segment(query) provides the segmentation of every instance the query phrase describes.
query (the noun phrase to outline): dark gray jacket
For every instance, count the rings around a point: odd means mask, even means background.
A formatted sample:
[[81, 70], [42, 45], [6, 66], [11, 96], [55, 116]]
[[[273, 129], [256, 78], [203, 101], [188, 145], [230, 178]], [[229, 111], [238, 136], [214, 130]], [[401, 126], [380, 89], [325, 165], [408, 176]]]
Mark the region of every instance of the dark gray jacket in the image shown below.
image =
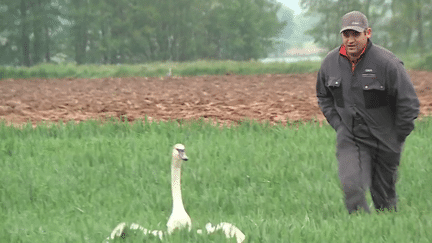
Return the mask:
[[356, 66], [354, 72], [351, 71], [351, 64], [348, 59], [340, 54], [340, 47], [330, 51], [323, 61], [317, 79], [317, 94], [319, 106], [330, 125], [336, 130], [342, 122], [352, 133], [354, 114], [359, 114], [364, 120], [371, 134], [389, 149], [395, 152], [400, 152], [404, 141], [414, 128], [414, 121], [419, 113], [419, 102], [413, 86], [402, 62], [391, 52], [379, 46], [374, 45], [370, 40], [362, 57]]

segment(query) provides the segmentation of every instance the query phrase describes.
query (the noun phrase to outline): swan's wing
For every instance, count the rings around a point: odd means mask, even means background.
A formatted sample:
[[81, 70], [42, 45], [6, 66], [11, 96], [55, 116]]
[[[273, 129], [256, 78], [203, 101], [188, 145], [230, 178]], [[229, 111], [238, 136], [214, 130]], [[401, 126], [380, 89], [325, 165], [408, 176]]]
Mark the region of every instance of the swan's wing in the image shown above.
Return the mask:
[[[133, 230], [137, 230], [142, 231], [144, 235], [151, 234], [160, 238], [160, 240], [163, 240], [163, 232], [159, 230], [154, 230], [152, 231], [145, 228], [136, 223], [132, 223], [129, 227], [129, 229]], [[122, 236], [127, 228], [128, 228], [126, 223], [123, 222], [123, 223], [118, 224], [114, 229], [110, 235], [106, 240], [105, 242], [109, 242], [109, 240], [112, 240], [116, 238], [117, 237], [122, 237]]]
[[155, 236], [159, 236], [159, 239], [162, 240], [163, 240], [163, 232], [159, 230], [154, 230], [150, 232], [148, 232], [154, 235]]
[[236, 237], [237, 243], [242, 243], [245, 239], [246, 238], [243, 232], [240, 230], [235, 226], [229, 223], [223, 222], [215, 226], [214, 227], [211, 223], [207, 223], [205, 227], [206, 227], [207, 233], [209, 234], [213, 233], [218, 230], [222, 230], [227, 238], [231, 238]]
[[112, 239], [116, 238], [114, 237], [119, 237], [121, 236], [123, 232], [125, 227], [126, 227], [126, 223], [124, 222], [123, 222], [119, 224], [115, 227], [110, 235], [111, 236], [107, 238], [107, 240]]
[[235, 226], [230, 223], [224, 222], [222, 222], [216, 226], [216, 229], [222, 229], [228, 239], [229, 238], [236, 237], [237, 243], [241, 243], [245, 240], [245, 236], [243, 232]]

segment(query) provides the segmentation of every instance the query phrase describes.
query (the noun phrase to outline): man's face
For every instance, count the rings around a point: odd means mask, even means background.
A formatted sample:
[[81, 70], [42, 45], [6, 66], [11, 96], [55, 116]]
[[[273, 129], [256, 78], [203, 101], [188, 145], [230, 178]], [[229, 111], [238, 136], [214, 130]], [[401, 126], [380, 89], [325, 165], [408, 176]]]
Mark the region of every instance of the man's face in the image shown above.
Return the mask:
[[358, 32], [354, 30], [346, 30], [342, 32], [342, 36], [343, 44], [345, 45], [346, 49], [348, 55], [354, 57], [358, 57], [367, 44], [367, 40], [371, 37], [371, 29], [369, 28], [362, 32]]

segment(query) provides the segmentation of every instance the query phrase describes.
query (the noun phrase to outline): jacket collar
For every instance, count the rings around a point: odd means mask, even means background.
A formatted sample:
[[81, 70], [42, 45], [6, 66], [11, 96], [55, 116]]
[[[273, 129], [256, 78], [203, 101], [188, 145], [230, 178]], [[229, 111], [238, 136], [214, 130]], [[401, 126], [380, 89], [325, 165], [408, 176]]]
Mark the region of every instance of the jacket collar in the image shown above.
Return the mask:
[[[357, 60], [357, 61], [361, 59], [365, 54], [367, 50], [369, 50], [372, 45], [372, 41], [369, 39], [368, 38], [368, 42], [367, 44], [363, 50], [361, 54]], [[339, 50], [340, 55], [341, 55], [345, 57], [349, 60], [350, 60], [346, 52], [346, 48], [344, 44], [342, 44]]]

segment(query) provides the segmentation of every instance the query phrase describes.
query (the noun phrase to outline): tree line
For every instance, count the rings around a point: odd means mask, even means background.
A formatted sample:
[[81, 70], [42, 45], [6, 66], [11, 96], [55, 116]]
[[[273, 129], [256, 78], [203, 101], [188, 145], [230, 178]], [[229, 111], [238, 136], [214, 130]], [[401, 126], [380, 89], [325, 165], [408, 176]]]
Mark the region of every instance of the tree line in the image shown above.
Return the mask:
[[0, 64], [31, 66], [41, 62], [47, 62], [61, 58], [71, 59], [78, 64], [93, 63], [111, 64], [128, 63], [138, 63], [154, 61], [186, 61], [200, 59], [220, 59], [243, 60], [255, 59], [265, 56], [274, 45], [273, 37], [277, 36], [286, 23], [277, 19], [277, 12], [281, 5], [274, 0], [74, 0], [18, 0], [0, 3]]
[[363, 12], [368, 18], [369, 24], [372, 29], [372, 40], [376, 43], [389, 49], [396, 53], [401, 54], [407, 53], [422, 56], [432, 51], [432, 0], [318, 0], [301, 0], [301, 4], [302, 8], [306, 9], [308, 15], [319, 16], [321, 21], [306, 33], [313, 36], [320, 45], [329, 49], [333, 49], [341, 44], [340, 36], [339, 32], [341, 27], [341, 17], [346, 13], [355, 10]]
[[[139, 63], [159, 61], [188, 61], [200, 59], [214, 59], [247, 60], [265, 57], [270, 53], [283, 52], [289, 45], [285, 44], [289, 38], [298, 38], [298, 33], [292, 35], [294, 22], [293, 12], [283, 7], [275, 0], [18, 0], [0, 2], [0, 65], [18, 65], [31, 66], [42, 62], [63, 61], [85, 64], [95, 63], [104, 64]], [[307, 10], [306, 15], [319, 20], [306, 34], [311, 35], [319, 46], [331, 49], [340, 45], [340, 20], [344, 13], [357, 9], [365, 13], [373, 30], [373, 41], [397, 53], [406, 53], [422, 55], [432, 52], [432, 0], [300, 0], [302, 8]]]

